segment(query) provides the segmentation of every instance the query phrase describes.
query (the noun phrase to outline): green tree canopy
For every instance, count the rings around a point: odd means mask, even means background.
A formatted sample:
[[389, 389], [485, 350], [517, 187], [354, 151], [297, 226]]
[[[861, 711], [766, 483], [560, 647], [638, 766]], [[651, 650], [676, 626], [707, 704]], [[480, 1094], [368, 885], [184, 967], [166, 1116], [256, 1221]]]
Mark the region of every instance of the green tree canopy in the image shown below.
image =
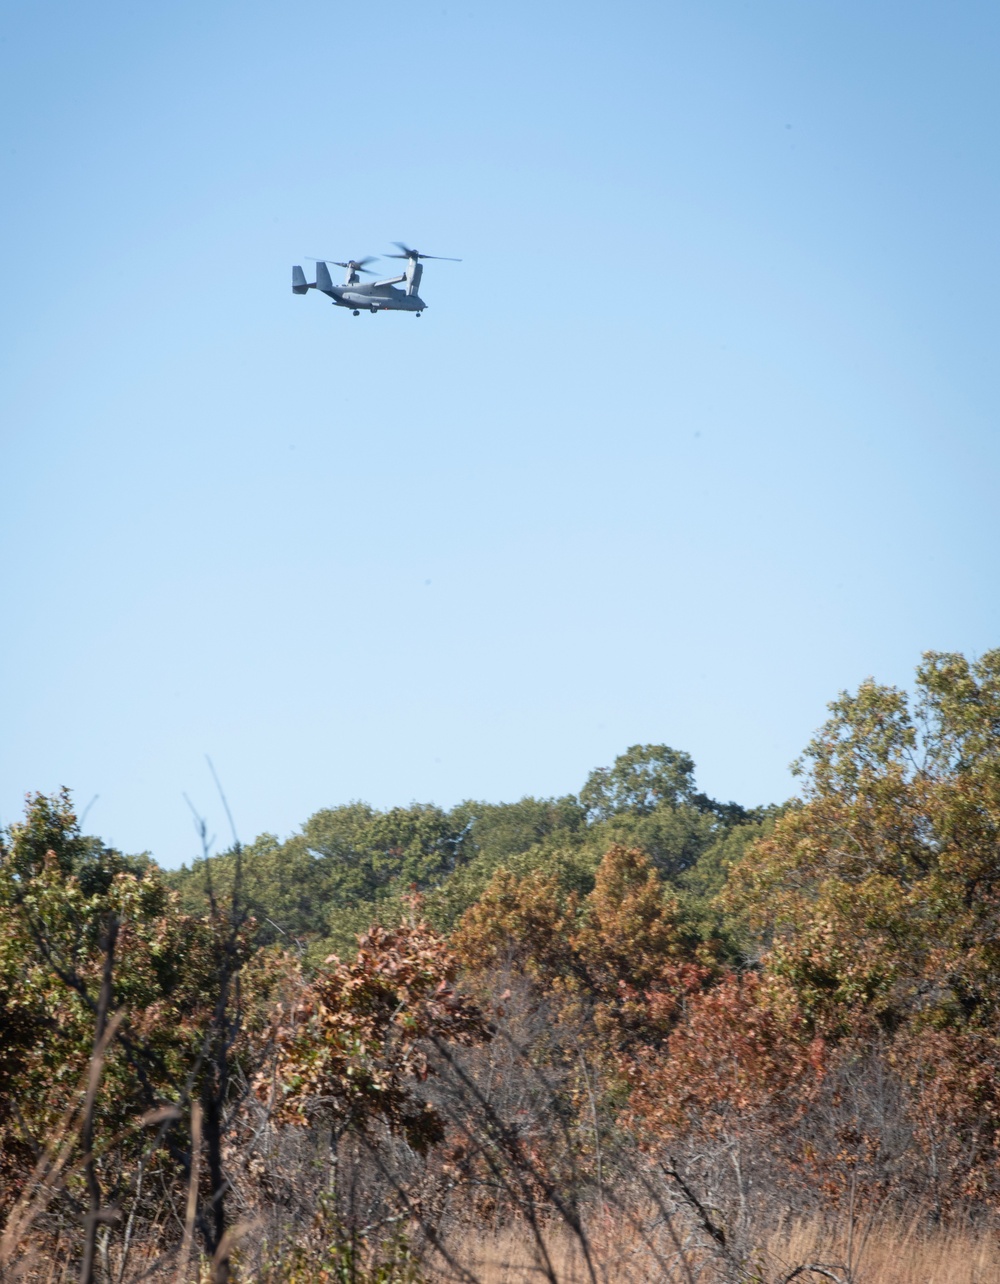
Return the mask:
[[661, 745], [634, 745], [617, 757], [610, 768], [598, 768], [591, 773], [580, 792], [580, 801], [591, 820], [605, 820], [618, 814], [648, 815], [657, 807], [664, 804], [674, 807], [694, 800], [694, 763], [689, 754]]

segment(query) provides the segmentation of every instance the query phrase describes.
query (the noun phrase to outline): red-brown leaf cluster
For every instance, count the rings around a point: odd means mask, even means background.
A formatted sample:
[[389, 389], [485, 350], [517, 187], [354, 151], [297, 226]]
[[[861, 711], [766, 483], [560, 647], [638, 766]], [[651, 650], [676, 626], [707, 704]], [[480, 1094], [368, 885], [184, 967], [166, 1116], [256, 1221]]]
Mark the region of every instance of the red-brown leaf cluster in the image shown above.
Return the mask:
[[444, 1135], [440, 1115], [417, 1089], [431, 1069], [429, 1050], [435, 1040], [468, 1046], [490, 1038], [490, 1029], [480, 1009], [454, 987], [456, 962], [442, 939], [420, 920], [391, 929], [374, 926], [362, 937], [356, 960], [344, 964], [334, 955], [311, 981], [298, 976], [277, 1017], [274, 1033], [277, 1055], [272, 1071], [257, 1082], [258, 1096], [272, 1100], [277, 1119], [304, 1124], [319, 1117], [330, 1121], [337, 1130], [381, 1120], [421, 1151]]

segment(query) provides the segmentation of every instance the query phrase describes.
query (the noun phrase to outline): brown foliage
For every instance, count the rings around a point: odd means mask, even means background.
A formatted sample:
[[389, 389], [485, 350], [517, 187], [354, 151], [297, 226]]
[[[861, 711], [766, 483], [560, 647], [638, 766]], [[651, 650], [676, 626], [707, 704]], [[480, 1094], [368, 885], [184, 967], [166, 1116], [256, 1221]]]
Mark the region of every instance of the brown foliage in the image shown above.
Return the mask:
[[605, 1053], [636, 1038], [656, 1039], [668, 1031], [680, 1010], [686, 994], [704, 984], [713, 971], [712, 955], [684, 933], [675, 899], [669, 896], [657, 871], [643, 852], [615, 845], [604, 856], [596, 873], [594, 890], [580, 903], [573, 895], [561, 899], [555, 878], [537, 871], [519, 880], [504, 869], [498, 870], [480, 901], [465, 913], [452, 939], [458, 960], [472, 973], [485, 974], [500, 966], [515, 967], [535, 981], [542, 996], [554, 1003], [563, 1021], [594, 1032]]
[[494, 875], [482, 896], [463, 916], [451, 939], [451, 946], [460, 965], [472, 972], [482, 972], [499, 965], [513, 965], [536, 979], [548, 981], [571, 970], [573, 958], [569, 939], [577, 912], [576, 897], [561, 897], [556, 876], [534, 871], [520, 879], [501, 866]]
[[390, 929], [374, 925], [361, 939], [357, 958], [349, 965], [330, 955], [323, 970], [311, 981], [300, 980], [295, 995], [281, 1007], [273, 1034], [278, 1054], [271, 1074], [257, 1082], [258, 1096], [272, 1098], [276, 1119], [303, 1124], [319, 1117], [330, 1121], [337, 1133], [352, 1125], [363, 1128], [378, 1117], [420, 1151], [443, 1137], [443, 1125], [437, 1110], [415, 1090], [431, 1069], [426, 1045], [431, 1038], [468, 1046], [490, 1038], [490, 1029], [478, 1006], [454, 988], [456, 962], [444, 942], [421, 920]]
[[729, 907], [743, 913], [768, 944], [760, 963], [769, 985], [787, 992], [810, 1029], [836, 1044], [859, 1047], [887, 1039], [889, 1062], [905, 1091], [915, 1139], [923, 1157], [925, 1187], [940, 1208], [970, 1197], [1000, 1201], [998, 1125], [1000, 1097], [1000, 932], [1000, 650], [971, 663], [961, 656], [929, 654], [917, 674], [919, 697], [913, 714], [904, 694], [869, 682], [830, 705], [833, 715], [807, 750], [801, 769], [806, 773], [806, 802], [780, 820], [771, 837], [749, 852], [724, 894]]
[[788, 1128], [798, 1122], [815, 1096], [826, 1070], [827, 1048], [823, 1039], [811, 1036], [800, 1014], [781, 1012], [762, 991], [762, 980], [753, 973], [742, 977], [730, 974], [711, 990], [690, 995], [683, 1018], [669, 1037], [664, 1056], [649, 1050], [639, 1051], [629, 1066], [629, 1076], [635, 1087], [630, 1100], [630, 1114], [661, 1142], [693, 1128], [714, 1136], [733, 1127], [759, 1129]]

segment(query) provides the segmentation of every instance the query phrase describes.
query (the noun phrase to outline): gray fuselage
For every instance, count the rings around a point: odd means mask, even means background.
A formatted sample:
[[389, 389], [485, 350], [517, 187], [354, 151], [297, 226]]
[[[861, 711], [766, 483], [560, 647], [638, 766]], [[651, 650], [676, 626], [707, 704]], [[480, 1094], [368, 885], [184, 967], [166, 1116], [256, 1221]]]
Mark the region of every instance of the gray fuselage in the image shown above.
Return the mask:
[[383, 283], [368, 283], [359, 282], [351, 284], [333, 285], [320, 291], [325, 294], [337, 305], [353, 309], [396, 310], [421, 311], [427, 306], [417, 294], [408, 295], [402, 290]]

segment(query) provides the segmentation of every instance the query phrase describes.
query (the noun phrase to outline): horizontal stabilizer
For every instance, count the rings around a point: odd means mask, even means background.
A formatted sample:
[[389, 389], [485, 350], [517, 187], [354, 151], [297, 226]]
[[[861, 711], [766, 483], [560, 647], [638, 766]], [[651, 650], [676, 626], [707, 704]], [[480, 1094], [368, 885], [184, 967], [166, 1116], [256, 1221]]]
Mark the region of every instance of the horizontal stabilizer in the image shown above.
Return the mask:
[[301, 266], [293, 266], [292, 271], [292, 292], [298, 294], [306, 294], [310, 286], [307, 282]]

